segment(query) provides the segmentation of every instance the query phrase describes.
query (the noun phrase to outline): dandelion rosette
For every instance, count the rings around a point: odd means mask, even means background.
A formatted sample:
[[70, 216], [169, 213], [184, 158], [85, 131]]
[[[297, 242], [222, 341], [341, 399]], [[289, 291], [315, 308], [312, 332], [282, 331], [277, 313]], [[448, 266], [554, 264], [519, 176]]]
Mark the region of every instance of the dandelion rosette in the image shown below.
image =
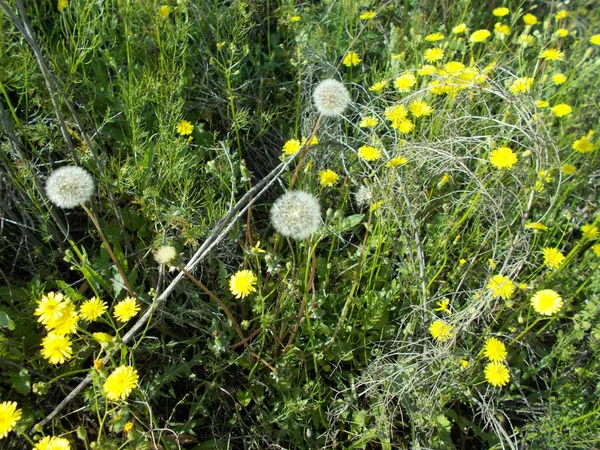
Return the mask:
[[93, 195], [95, 190], [95, 186], [94, 181], [90, 173], [82, 167], [74, 166], [64, 166], [52, 172], [46, 181], [45, 190], [48, 197], [52, 203], [61, 208], [68, 209], [74, 208], [89, 201]]
[[550, 316], [561, 310], [564, 305], [564, 303], [560, 295], [556, 291], [549, 289], [544, 289], [535, 293], [531, 299], [531, 303], [535, 311], [542, 315]]
[[109, 400], [114, 401], [125, 400], [131, 393], [133, 389], [134, 389], [139, 378], [137, 371], [132, 366], [120, 366], [111, 373], [107, 378], [103, 386], [103, 390]]
[[244, 298], [248, 296], [251, 292], [256, 292], [256, 288], [257, 278], [250, 270], [241, 270], [232, 275], [229, 281], [230, 289], [233, 295], [237, 298]]
[[294, 190], [288, 192], [275, 201], [271, 209], [270, 215], [273, 226], [280, 234], [298, 240], [302, 240], [308, 237], [318, 230], [322, 223], [320, 206], [317, 198], [313, 195], [303, 191]]
[[7, 401], [0, 403], [0, 440], [7, 436], [10, 431], [14, 428], [21, 417], [22, 413], [21, 409], [17, 409], [17, 402], [12, 402]]
[[350, 102], [350, 95], [346, 87], [339, 81], [332, 79], [326, 79], [317, 84], [313, 92], [313, 99], [315, 106], [320, 113], [325, 116], [334, 117], [342, 115], [342, 114]]

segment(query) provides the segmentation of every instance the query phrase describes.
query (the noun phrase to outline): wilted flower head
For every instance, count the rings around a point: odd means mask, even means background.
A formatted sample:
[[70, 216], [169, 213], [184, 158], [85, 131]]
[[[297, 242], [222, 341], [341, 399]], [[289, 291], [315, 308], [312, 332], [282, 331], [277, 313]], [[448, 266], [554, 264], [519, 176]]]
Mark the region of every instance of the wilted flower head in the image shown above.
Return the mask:
[[160, 264], [166, 264], [164, 265], [170, 264], [176, 260], [178, 255], [175, 247], [169, 246], [162, 246], [154, 252], [154, 257], [156, 261]]
[[275, 201], [271, 209], [271, 220], [274, 227], [280, 234], [299, 240], [305, 239], [315, 232], [322, 224], [320, 206], [318, 200], [314, 195], [303, 191], [294, 190], [286, 193]]
[[52, 203], [61, 208], [73, 208], [90, 200], [94, 192], [95, 187], [93, 178], [88, 171], [81, 167], [75, 166], [64, 166], [52, 172], [46, 182], [45, 190], [48, 197]]
[[313, 100], [318, 111], [325, 116], [329, 116], [334, 117], [342, 114], [350, 102], [350, 95], [343, 83], [333, 79], [327, 79], [320, 82], [315, 88], [313, 92]]

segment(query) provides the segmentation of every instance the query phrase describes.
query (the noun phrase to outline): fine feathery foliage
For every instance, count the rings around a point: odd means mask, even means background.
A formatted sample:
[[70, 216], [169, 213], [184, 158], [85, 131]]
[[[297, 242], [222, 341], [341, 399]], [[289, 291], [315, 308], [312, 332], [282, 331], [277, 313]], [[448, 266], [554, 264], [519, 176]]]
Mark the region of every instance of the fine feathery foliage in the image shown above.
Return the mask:
[[587, 449], [597, 447], [600, 434], [600, 215], [598, 211], [600, 94], [594, 83], [600, 64], [600, 7], [594, 1], [403, 1], [166, 1], [0, 0], [2, 35], [0, 42], [0, 367], [0, 449], [72, 450], [174, 449]]

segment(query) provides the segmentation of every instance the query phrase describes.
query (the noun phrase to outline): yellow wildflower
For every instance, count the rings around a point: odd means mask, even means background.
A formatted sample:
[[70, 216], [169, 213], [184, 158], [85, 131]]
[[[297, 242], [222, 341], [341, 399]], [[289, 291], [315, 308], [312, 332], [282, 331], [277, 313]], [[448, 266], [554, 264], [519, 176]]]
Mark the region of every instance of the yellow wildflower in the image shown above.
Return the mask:
[[230, 277], [229, 284], [231, 293], [237, 298], [244, 298], [248, 296], [251, 292], [256, 292], [256, 288], [255, 286], [258, 280], [251, 270], [240, 270]]
[[339, 180], [339, 175], [332, 170], [330, 169], [326, 169], [328, 170], [320, 171], [319, 175], [320, 177], [320, 183], [321, 185], [326, 187], [330, 187], [336, 184]]
[[357, 53], [353, 51], [349, 51], [344, 58], [342, 63], [346, 66], [349, 67], [356, 66], [362, 61], [358, 54]]

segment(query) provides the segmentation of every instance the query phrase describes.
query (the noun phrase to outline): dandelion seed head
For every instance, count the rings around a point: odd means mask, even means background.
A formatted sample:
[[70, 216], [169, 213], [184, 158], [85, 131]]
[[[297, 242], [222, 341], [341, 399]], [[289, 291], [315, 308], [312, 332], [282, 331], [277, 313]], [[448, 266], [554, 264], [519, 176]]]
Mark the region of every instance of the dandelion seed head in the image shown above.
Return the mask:
[[81, 167], [75, 166], [64, 166], [52, 172], [46, 182], [45, 190], [48, 197], [52, 203], [61, 208], [69, 209], [74, 208], [81, 204], [89, 201], [94, 193], [95, 187], [93, 178], [88, 171]]
[[304, 191], [294, 190], [286, 193], [276, 200], [271, 209], [270, 215], [272, 224], [276, 231], [285, 236], [298, 240], [302, 240], [308, 237], [318, 230], [322, 223], [320, 206], [317, 198], [313, 195]]
[[154, 257], [156, 261], [160, 264], [166, 265], [172, 263], [176, 259], [178, 255], [177, 251], [175, 247], [169, 246], [162, 246], [154, 252]]
[[320, 113], [325, 116], [334, 117], [342, 115], [342, 114], [350, 102], [350, 95], [346, 87], [339, 81], [332, 79], [326, 79], [317, 84], [313, 92], [313, 99], [315, 106]]

